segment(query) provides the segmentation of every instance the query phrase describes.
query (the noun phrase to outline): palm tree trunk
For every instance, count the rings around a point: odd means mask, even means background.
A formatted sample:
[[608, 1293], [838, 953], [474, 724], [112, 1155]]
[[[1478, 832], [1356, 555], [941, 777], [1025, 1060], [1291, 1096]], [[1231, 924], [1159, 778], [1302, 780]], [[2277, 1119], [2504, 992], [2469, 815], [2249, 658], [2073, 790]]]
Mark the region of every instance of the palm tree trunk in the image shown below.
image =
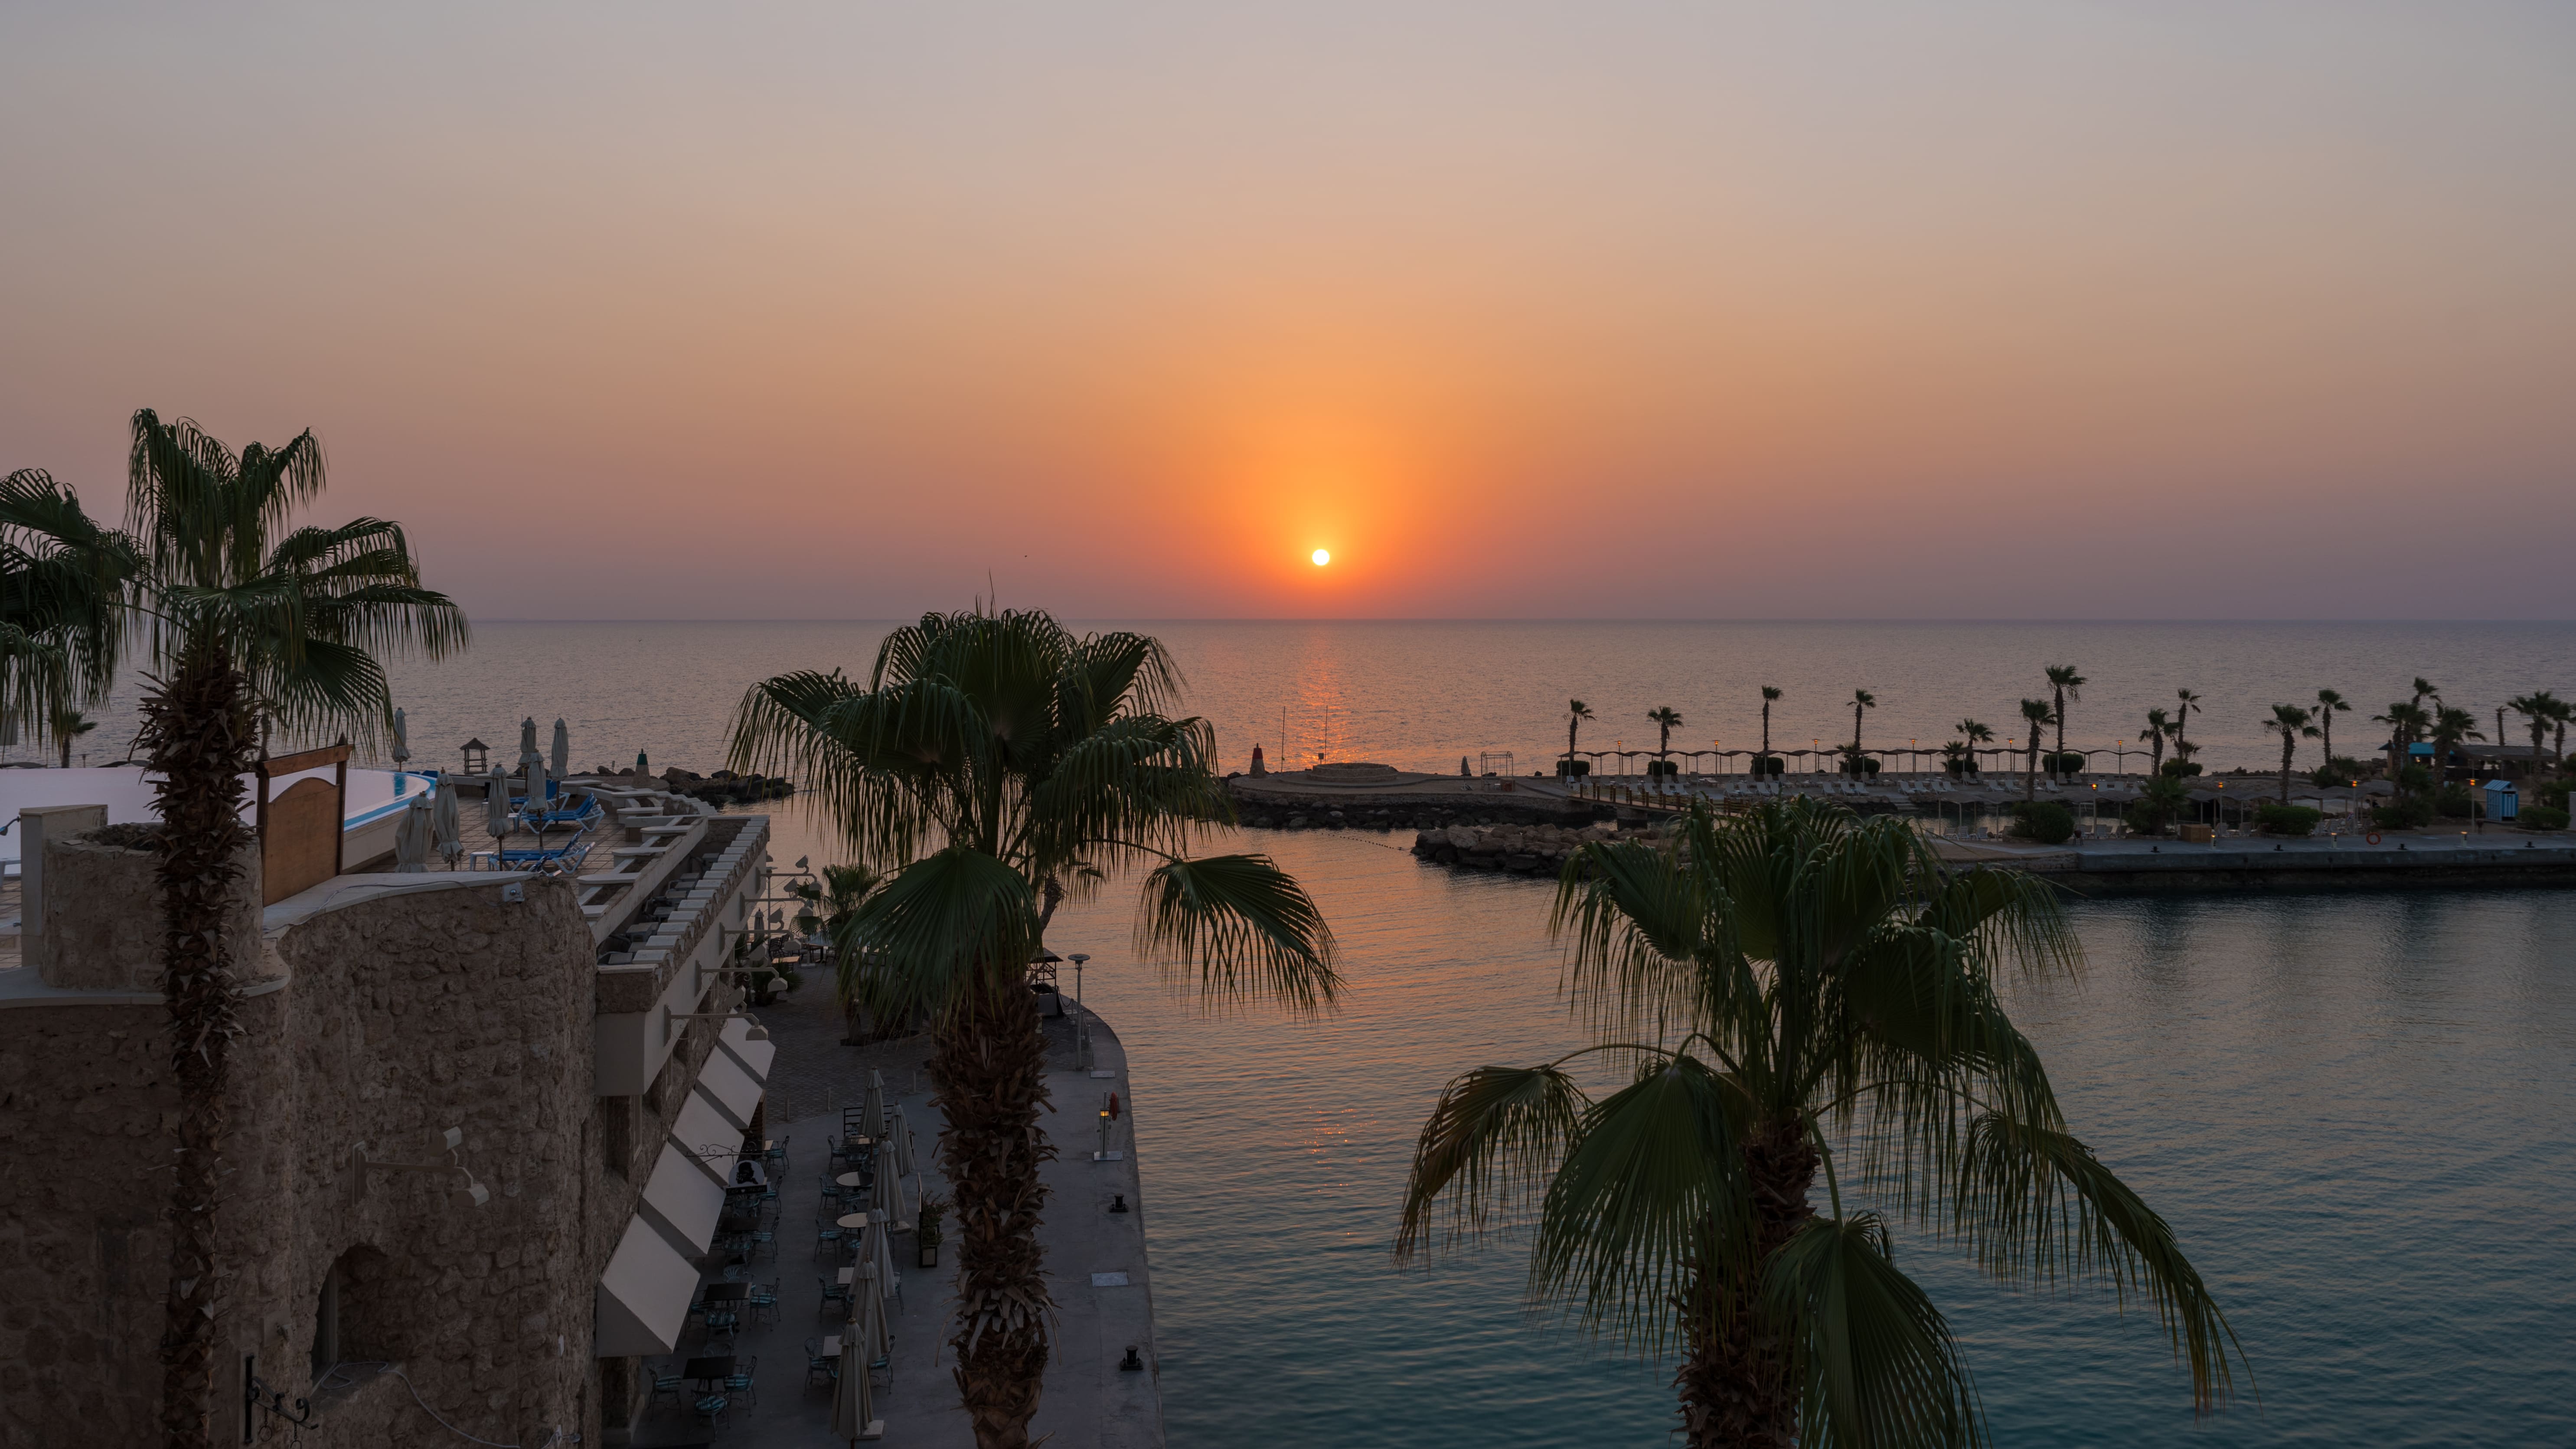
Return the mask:
[[1026, 1449], [1049, 1351], [1049, 1319], [1054, 1307], [1044, 1282], [1037, 1233], [1045, 1197], [1038, 1167], [1055, 1154], [1037, 1120], [1050, 1098], [1045, 1084], [1044, 1040], [1032, 1003], [1014, 975], [958, 1001], [938, 1022], [928, 1067], [946, 1125], [940, 1142], [941, 1163], [951, 1183], [958, 1263], [954, 1377], [980, 1449]]
[[2280, 804], [2289, 805], [2291, 784], [2290, 779], [2294, 761], [2295, 745], [2295, 736], [2285, 733], [2284, 746], [2280, 776]]
[[2025, 801], [2035, 801], [2035, 792], [2040, 739], [2035, 724], [2031, 731], [2028, 749], [2025, 782]]
[[164, 917], [163, 986], [169, 1017], [170, 1065], [179, 1100], [178, 1143], [170, 1202], [171, 1245], [161, 1355], [163, 1369], [162, 1426], [169, 1449], [206, 1449], [225, 1274], [217, 1260], [216, 1241], [223, 1150], [229, 1130], [227, 1066], [238, 1006], [224, 921], [240, 879], [240, 848], [250, 834], [240, 821], [241, 776], [257, 758], [246, 683], [219, 644], [191, 644], [143, 704], [143, 742], [161, 779], [156, 789], [165, 845], [159, 872]]
[[2052, 777], [2059, 777], [2062, 773], [2062, 757], [2064, 753], [2064, 691], [2060, 689], [2054, 693], [2053, 710], [2055, 717], [2055, 754], [2059, 758], [2052, 761]]
[[1820, 1161], [1802, 1129], [1794, 1122], [1746, 1144], [1746, 1162], [1756, 1209], [1756, 1263], [1739, 1269], [1697, 1272], [1677, 1303], [1690, 1338], [1675, 1377], [1688, 1449], [1793, 1449], [1798, 1441], [1799, 1390], [1789, 1334], [1760, 1309], [1760, 1271], [1814, 1213], [1807, 1200]]

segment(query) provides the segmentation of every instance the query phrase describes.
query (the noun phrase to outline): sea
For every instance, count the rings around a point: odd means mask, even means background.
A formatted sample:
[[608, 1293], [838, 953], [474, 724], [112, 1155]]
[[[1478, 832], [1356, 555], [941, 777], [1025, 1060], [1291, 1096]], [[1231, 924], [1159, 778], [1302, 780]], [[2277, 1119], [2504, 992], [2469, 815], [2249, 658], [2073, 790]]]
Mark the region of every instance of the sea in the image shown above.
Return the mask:
[[[2077, 1133], [2169, 1220], [2225, 1310], [2242, 1353], [2230, 1403], [2200, 1416], [2151, 1311], [2079, 1285], [2024, 1292], [1991, 1283], [1936, 1233], [1899, 1221], [1894, 1252], [1949, 1315], [1997, 1443], [2008, 1445], [2567, 1444], [2576, 1431], [2576, 892], [2499, 891], [2074, 902], [2087, 965], [2078, 982], [2010, 988], [2009, 1009], [2042, 1053]], [[1091, 954], [1084, 995], [1119, 1031], [1131, 1065], [1166, 1422], [1174, 1446], [1651, 1446], [1676, 1442], [1670, 1361], [1586, 1337], [1527, 1307], [1525, 1242], [1509, 1235], [1410, 1266], [1390, 1254], [1413, 1140], [1445, 1081], [1481, 1063], [1537, 1063], [1583, 1043], [1561, 1000], [1546, 883], [1419, 864], [1402, 834], [1250, 831], [1229, 847], [1269, 852], [1315, 893], [1337, 934], [1350, 989], [1337, 1011], [1306, 1020], [1261, 1007], [1213, 1013], [1134, 960], [1132, 891], [1116, 882], [1058, 917], [1049, 944]], [[1590, 704], [1582, 748], [1658, 748], [1648, 709], [1680, 711], [1672, 749], [1730, 749], [1759, 740], [1759, 687], [1775, 685], [1774, 747], [1850, 739], [1854, 690], [1876, 697], [1860, 721], [1865, 745], [1935, 749], [1965, 717], [2009, 735], [2048, 665], [2074, 664], [2087, 680], [2067, 710], [2070, 747], [2133, 749], [2146, 710], [2199, 694], [2189, 729], [2210, 769], [2278, 767], [2261, 718], [2330, 687], [2357, 705], [2334, 719], [2335, 751], [2359, 755], [2378, 738], [2368, 718], [2424, 677], [2495, 730], [2494, 707], [2534, 688], [2576, 698], [2576, 625], [2553, 623], [1074, 623], [1149, 631], [1167, 642], [1230, 770], [1258, 743], [1273, 764], [1370, 759], [1415, 769], [1542, 769], [1565, 745], [1567, 700]], [[884, 623], [487, 623], [462, 658], [394, 667], [415, 765], [452, 764], [469, 735], [514, 759], [520, 720], [566, 720], [576, 764], [722, 765], [730, 717], [750, 681], [794, 668], [866, 671]], [[836, 859], [831, 827], [791, 800], [774, 806], [778, 858]], [[81, 747], [99, 762], [124, 751], [132, 709], [121, 699]]]

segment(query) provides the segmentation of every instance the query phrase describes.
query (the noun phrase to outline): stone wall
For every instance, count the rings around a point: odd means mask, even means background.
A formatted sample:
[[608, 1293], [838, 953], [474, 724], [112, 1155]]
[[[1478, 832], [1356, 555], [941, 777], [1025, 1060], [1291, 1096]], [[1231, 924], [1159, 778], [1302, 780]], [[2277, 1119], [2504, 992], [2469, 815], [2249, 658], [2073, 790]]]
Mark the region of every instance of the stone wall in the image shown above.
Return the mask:
[[[337, 1446], [458, 1443], [412, 1397], [478, 1437], [536, 1447], [568, 1434], [599, 1443], [589, 1304], [601, 1253], [592, 1251], [591, 942], [568, 881], [524, 881], [524, 901], [506, 902], [500, 878], [396, 876], [379, 895], [357, 891], [266, 940], [279, 981], [244, 1000], [232, 1064], [233, 1132], [221, 1231], [230, 1268], [212, 1415], [219, 1442], [239, 1442], [241, 1366], [253, 1355], [262, 1379], [296, 1397], [310, 1391], [316, 1315], [331, 1267], [343, 1263], [341, 1358], [397, 1363], [409, 1385], [369, 1366], [344, 1369], [316, 1399], [320, 1420], [295, 1436], [262, 1417], [257, 1442]], [[153, 1435], [168, 1238], [160, 1220], [178, 1106], [165, 1083], [160, 1008], [48, 1000], [0, 1010], [0, 1149], [17, 1168], [0, 1181], [0, 1444], [149, 1443]], [[440, 1132], [463, 1128], [462, 1162], [492, 1193], [485, 1207], [466, 1207], [450, 1175], [358, 1169], [357, 1143], [381, 1160], [444, 1161]]]

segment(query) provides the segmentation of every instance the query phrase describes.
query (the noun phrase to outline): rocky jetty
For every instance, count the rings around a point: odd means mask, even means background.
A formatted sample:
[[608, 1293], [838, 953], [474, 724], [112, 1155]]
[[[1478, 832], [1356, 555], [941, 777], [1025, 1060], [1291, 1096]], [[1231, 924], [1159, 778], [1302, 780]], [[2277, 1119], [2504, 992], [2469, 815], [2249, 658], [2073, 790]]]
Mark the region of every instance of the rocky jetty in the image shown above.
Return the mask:
[[639, 778], [632, 768], [617, 770], [603, 768], [591, 772], [596, 779], [640, 783], [715, 805], [748, 804], [787, 798], [797, 790], [791, 779], [721, 770], [705, 776], [674, 767]]
[[1577, 847], [1589, 842], [1659, 838], [1663, 826], [1594, 824], [1578, 827], [1499, 824], [1488, 826], [1461, 825], [1418, 831], [1412, 853], [1425, 860], [1472, 869], [1523, 874], [1557, 874]]

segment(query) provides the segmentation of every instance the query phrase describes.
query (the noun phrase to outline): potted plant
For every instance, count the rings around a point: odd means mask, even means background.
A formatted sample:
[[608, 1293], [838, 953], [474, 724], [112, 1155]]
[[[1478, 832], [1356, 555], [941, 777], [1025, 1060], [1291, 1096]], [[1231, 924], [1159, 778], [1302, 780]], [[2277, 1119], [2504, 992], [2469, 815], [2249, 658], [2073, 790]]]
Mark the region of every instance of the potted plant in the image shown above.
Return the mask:
[[916, 1238], [918, 1251], [918, 1265], [925, 1269], [938, 1267], [938, 1252], [946, 1205], [943, 1199], [935, 1195], [925, 1194], [918, 1205]]

